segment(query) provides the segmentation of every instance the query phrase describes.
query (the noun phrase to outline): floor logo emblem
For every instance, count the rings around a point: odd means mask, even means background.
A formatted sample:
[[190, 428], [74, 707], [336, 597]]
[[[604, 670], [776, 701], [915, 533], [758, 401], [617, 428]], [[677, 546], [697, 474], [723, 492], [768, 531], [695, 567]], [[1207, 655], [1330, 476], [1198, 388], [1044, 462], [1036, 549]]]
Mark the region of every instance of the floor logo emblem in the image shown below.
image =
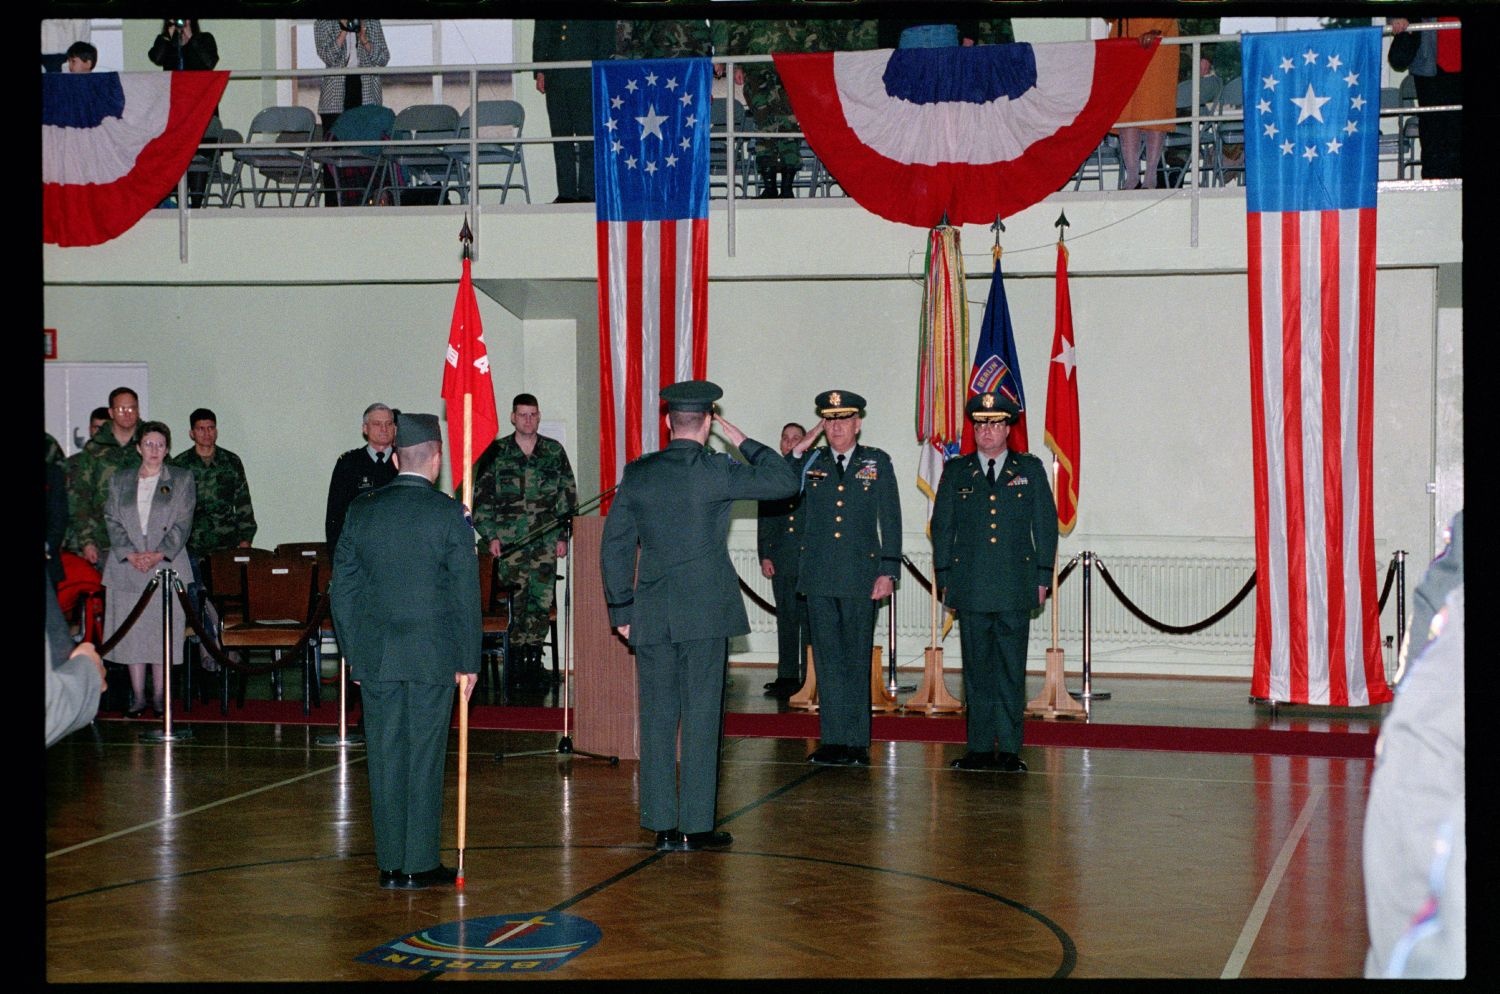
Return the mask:
[[602, 934], [598, 926], [584, 918], [552, 913], [525, 913], [463, 920], [436, 925], [383, 944], [356, 957], [360, 962], [406, 970], [485, 973], [550, 972], [598, 942]]

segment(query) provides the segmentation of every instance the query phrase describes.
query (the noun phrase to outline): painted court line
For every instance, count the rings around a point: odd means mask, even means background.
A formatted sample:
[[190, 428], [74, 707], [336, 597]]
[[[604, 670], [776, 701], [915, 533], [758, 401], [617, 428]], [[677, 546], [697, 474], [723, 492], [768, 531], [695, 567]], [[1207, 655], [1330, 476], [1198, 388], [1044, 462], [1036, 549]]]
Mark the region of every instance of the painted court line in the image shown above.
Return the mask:
[[1315, 786], [1273, 865], [1221, 975], [1220, 979], [1237, 979], [1268, 913], [1272, 899], [1310, 822], [1326, 791], [1326, 787]]
[[[187, 817], [222, 805], [231, 803], [339, 769], [344, 764], [340, 762], [317, 770], [222, 799], [162, 818], [149, 821], [48, 853], [44, 858], [48, 859], [111, 840], [145, 829], [165, 824], [170, 821]], [[364, 757], [356, 757], [350, 762], [363, 762]]]

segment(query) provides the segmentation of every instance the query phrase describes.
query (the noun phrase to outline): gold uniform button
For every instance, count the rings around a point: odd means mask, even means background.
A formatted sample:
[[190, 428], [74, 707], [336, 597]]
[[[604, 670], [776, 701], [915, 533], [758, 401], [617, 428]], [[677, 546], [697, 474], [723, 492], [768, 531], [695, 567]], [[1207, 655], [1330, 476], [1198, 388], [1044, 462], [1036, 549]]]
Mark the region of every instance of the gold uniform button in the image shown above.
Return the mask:
[[841, 537], [841, 533], [839, 532], [835, 532], [833, 536], [835, 539], [839, 539]]
[[992, 536], [989, 541], [993, 544], [997, 542], [997, 538]]
[[840, 515], [836, 515], [835, 517], [835, 521], [838, 522], [842, 522], [842, 516]]
[[841, 492], [844, 491], [845, 487], [842, 483], [837, 486], [837, 490]]
[[991, 530], [992, 529], [997, 529], [997, 524], [992, 522], [990, 525]]
[[989, 500], [994, 502], [997, 498], [995, 494], [990, 494], [989, 496]]
[[997, 514], [997, 509], [993, 508], [989, 511], [992, 516]]
[[844, 501], [841, 499], [836, 500], [836, 506], [840, 507], [844, 506]]

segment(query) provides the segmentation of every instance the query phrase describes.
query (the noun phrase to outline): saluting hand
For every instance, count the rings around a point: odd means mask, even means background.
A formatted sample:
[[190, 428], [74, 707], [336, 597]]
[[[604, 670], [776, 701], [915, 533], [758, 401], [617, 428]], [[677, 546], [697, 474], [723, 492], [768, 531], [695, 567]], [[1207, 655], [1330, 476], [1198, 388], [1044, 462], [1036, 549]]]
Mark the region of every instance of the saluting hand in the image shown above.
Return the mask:
[[811, 430], [804, 435], [801, 441], [792, 448], [791, 454], [798, 457], [802, 456], [814, 444], [816, 440], [823, 432], [825, 425], [825, 419], [820, 419]]
[[713, 417], [715, 423], [726, 438], [737, 447], [743, 443], [747, 437], [744, 432], [739, 429], [716, 412]]

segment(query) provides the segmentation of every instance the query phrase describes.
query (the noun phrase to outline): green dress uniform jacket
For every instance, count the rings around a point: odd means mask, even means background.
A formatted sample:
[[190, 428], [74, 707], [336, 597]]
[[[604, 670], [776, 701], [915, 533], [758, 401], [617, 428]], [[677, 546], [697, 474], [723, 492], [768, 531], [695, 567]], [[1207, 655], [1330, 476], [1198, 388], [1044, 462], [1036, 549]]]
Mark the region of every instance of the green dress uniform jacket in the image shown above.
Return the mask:
[[1057, 515], [1042, 460], [1028, 453], [1010, 452], [997, 470], [997, 482], [990, 486], [978, 452], [952, 459], [943, 470], [930, 524], [938, 586], [946, 589], [944, 603], [958, 611], [1033, 611], [1037, 606], [1037, 586], [1050, 587], [1057, 542]]
[[788, 457], [798, 468], [802, 482], [801, 545], [797, 589], [806, 596], [812, 646], [818, 684], [820, 738], [823, 744], [865, 749], [870, 741], [869, 678], [877, 604], [870, 596], [877, 577], [884, 575], [897, 579], [901, 561], [902, 534], [899, 492], [891, 460], [883, 450], [858, 444], [851, 449], [841, 477], [835, 453], [826, 446], [812, 448], [799, 459]]
[[891, 460], [883, 450], [858, 444], [851, 451], [842, 479], [839, 474], [834, 453], [825, 446], [814, 447], [799, 459], [788, 456], [802, 479], [802, 535], [798, 590], [805, 595], [868, 598], [877, 576], [898, 577], [902, 552], [901, 514], [899, 493]]
[[1038, 587], [1049, 587], [1057, 542], [1057, 514], [1042, 462], [1031, 454], [1011, 452], [997, 465], [995, 483], [988, 482], [987, 464], [977, 452], [951, 460], [943, 470], [930, 524], [936, 577], [946, 604], [958, 612], [963, 663], [968, 748], [971, 752], [1016, 754], [1021, 746], [1025, 700], [1025, 669], [1031, 614], [1038, 606]]
[[[627, 465], [602, 535], [601, 566], [611, 625], [630, 626], [629, 640], [636, 649], [641, 748], [640, 824], [650, 831], [708, 832], [714, 826], [728, 637], [749, 632], [748, 619], [726, 544], [731, 510], [736, 499], [774, 499], [794, 493], [797, 479], [776, 451], [748, 438], [739, 447], [747, 465], [689, 439], [674, 439], [664, 448]], [[681, 776], [676, 767], [679, 724], [681, 737]]]
[[330, 599], [340, 646], [362, 691], [377, 862], [382, 871], [424, 872], [438, 866], [444, 766], [456, 673], [477, 673], [482, 636], [477, 563], [473, 536], [461, 505], [415, 474], [405, 474], [351, 501], [335, 553]]

